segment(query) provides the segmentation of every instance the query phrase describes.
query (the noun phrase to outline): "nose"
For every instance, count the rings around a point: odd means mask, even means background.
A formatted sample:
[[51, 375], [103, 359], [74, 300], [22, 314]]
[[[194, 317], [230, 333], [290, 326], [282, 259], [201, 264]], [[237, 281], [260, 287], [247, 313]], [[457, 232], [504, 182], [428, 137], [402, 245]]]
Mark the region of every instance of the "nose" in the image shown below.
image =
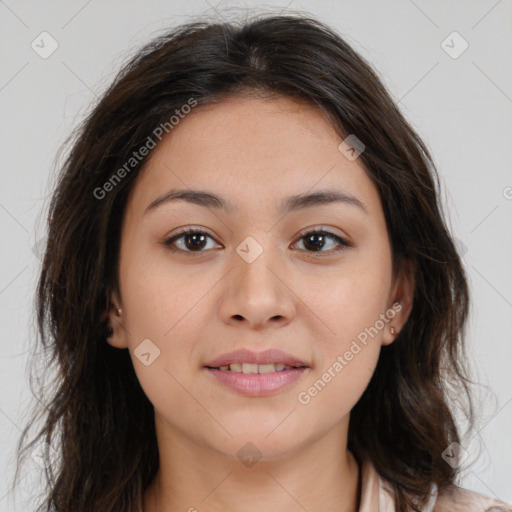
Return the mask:
[[271, 260], [269, 250], [264, 250], [262, 254], [255, 260], [249, 263], [235, 253], [233, 259], [234, 268], [226, 276], [224, 280], [220, 308], [220, 314], [223, 321], [228, 324], [237, 325], [246, 324], [250, 329], [257, 330], [263, 329], [271, 325], [282, 326], [290, 322], [295, 314], [296, 308], [296, 296], [292, 289], [283, 266], [278, 264], [275, 257]]

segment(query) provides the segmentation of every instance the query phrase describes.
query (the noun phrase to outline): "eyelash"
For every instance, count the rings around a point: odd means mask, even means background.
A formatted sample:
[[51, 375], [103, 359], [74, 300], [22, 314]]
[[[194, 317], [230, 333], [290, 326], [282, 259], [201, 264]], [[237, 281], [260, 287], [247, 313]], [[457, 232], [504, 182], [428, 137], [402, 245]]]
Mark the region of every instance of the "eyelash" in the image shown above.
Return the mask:
[[[301, 233], [299, 240], [293, 244], [294, 245], [308, 236], [314, 234], [322, 234], [337, 241], [339, 243], [338, 247], [329, 251], [305, 251], [312, 255], [323, 254], [331, 255], [353, 246], [351, 244], [341, 237], [323, 229], [324, 228], [317, 228]], [[186, 228], [166, 240], [163, 243], [168, 249], [174, 252], [182, 252], [190, 254], [200, 254], [206, 252], [205, 250], [194, 251], [186, 250], [178, 248], [173, 245], [175, 241], [188, 235], [196, 234], [209, 236], [209, 238], [213, 239], [208, 233], [194, 228]]]

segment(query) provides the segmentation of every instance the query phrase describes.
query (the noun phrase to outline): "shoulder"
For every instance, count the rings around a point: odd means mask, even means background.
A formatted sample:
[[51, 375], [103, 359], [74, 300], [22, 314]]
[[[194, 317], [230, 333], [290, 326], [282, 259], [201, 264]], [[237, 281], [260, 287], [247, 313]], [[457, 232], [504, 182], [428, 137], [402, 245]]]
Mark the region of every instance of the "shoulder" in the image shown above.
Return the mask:
[[506, 503], [495, 498], [488, 496], [456, 486], [454, 486], [439, 493], [434, 507], [433, 512], [512, 512], [512, 505]]

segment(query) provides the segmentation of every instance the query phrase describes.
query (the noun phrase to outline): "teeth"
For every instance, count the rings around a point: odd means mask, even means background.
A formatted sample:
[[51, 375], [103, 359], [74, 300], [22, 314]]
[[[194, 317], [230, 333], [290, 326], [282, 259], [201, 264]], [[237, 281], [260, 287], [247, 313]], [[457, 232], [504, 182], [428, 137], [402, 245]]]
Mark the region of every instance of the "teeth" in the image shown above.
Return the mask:
[[258, 364], [256, 364], [242, 363], [242, 372], [245, 374], [257, 374], [258, 372]]
[[218, 369], [222, 371], [230, 371], [239, 373], [242, 372], [245, 374], [257, 374], [270, 373], [293, 369], [294, 367], [285, 365], [281, 363], [271, 364], [261, 364], [261, 365], [250, 363], [231, 363], [233, 364], [220, 366]]
[[254, 365], [258, 367], [257, 368], [258, 373], [271, 373], [276, 371], [276, 368], [274, 364], [263, 364], [261, 365]]

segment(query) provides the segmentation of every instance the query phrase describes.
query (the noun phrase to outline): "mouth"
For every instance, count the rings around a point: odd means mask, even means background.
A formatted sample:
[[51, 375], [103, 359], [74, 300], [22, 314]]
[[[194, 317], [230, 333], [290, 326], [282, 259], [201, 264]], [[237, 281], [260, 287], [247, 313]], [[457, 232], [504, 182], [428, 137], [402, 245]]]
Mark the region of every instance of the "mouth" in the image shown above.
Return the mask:
[[204, 367], [211, 370], [218, 370], [224, 372], [230, 372], [248, 374], [266, 374], [278, 372], [282, 372], [292, 370], [308, 368], [306, 365], [288, 365], [284, 363], [270, 363], [266, 364], [244, 363], [232, 363], [228, 365], [222, 365], [217, 367], [209, 366]]
[[214, 383], [219, 384], [225, 389], [247, 397], [263, 397], [273, 395], [290, 387], [311, 370], [310, 366], [295, 357], [275, 349], [257, 353], [242, 349], [219, 357], [203, 366], [204, 371], [212, 378]]

